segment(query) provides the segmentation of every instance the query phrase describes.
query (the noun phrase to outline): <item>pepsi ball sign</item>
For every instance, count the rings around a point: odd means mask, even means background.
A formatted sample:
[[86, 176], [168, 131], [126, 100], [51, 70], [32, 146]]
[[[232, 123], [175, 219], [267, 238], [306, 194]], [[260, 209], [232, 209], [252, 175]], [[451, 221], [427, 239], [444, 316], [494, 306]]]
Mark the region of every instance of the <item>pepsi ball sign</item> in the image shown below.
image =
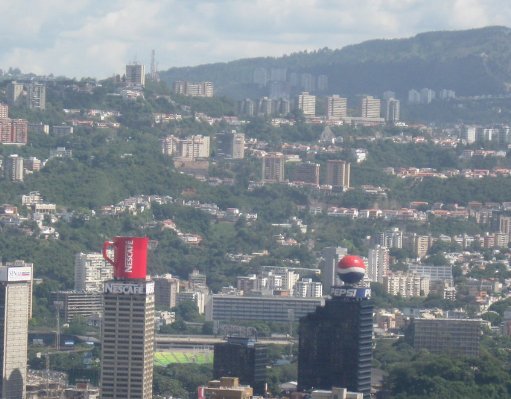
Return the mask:
[[339, 277], [344, 283], [349, 284], [353, 284], [359, 282], [363, 278], [365, 273], [366, 267], [363, 261], [360, 257], [352, 255], [346, 255], [339, 261], [337, 265], [336, 272]]

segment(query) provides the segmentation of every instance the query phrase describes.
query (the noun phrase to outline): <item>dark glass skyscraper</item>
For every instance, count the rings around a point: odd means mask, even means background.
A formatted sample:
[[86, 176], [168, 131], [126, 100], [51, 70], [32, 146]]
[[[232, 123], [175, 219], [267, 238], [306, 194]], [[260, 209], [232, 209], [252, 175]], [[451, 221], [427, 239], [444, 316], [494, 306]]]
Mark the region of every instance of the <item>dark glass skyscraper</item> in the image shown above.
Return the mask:
[[317, 307], [315, 312], [301, 318], [299, 330], [298, 387], [300, 391], [315, 389], [330, 389], [334, 387], [344, 387], [351, 391], [364, 393], [364, 399], [370, 398], [371, 382], [372, 338], [372, 319], [373, 305], [369, 299], [343, 296], [335, 296], [331, 299], [327, 300], [324, 307]]
[[264, 394], [266, 381], [267, 349], [266, 345], [257, 344], [255, 340], [251, 338], [237, 337], [229, 337], [227, 342], [214, 345], [214, 355], [213, 376], [216, 380], [222, 377], [238, 377], [241, 384], [250, 385], [254, 389], [254, 393], [258, 395]]

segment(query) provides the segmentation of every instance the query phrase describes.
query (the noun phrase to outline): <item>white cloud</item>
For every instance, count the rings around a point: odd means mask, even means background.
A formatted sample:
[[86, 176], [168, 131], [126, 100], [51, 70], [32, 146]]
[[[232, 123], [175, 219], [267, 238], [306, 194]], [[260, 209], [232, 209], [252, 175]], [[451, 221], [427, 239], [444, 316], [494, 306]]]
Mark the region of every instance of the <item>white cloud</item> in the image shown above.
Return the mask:
[[151, 49], [156, 49], [160, 69], [258, 56], [276, 56], [295, 51], [326, 47], [337, 48], [369, 39], [404, 37], [428, 30], [462, 29], [505, 23], [511, 19], [511, 3], [506, 0], [257, 0], [250, 1], [226, 0], [161, 0], [50, 0], [43, 2], [24, 0], [7, 0], [0, 3], [2, 46], [0, 50], [0, 67], [18, 66], [24, 71], [60, 74], [77, 77], [86, 76], [106, 77], [114, 73], [122, 73], [124, 64], [135, 58], [140, 62], [148, 64]]

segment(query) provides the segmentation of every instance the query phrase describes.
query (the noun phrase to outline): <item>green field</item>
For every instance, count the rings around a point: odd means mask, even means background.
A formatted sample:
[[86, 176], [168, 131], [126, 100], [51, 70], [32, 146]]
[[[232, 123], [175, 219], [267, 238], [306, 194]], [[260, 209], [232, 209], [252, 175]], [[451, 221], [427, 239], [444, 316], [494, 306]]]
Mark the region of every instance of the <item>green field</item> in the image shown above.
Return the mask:
[[213, 362], [213, 351], [170, 351], [168, 352], [156, 352], [154, 357], [154, 361], [155, 365], [160, 366], [165, 366], [169, 364], [180, 363], [188, 363], [205, 364]]

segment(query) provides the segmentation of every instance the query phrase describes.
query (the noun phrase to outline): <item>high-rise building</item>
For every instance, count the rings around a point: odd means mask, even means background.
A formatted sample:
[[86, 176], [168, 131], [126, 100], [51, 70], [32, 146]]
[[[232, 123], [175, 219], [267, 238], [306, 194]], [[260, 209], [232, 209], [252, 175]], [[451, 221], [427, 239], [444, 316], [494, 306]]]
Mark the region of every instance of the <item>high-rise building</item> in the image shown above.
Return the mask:
[[393, 123], [398, 122], [400, 119], [400, 101], [394, 98], [389, 98], [391, 99], [386, 100], [386, 104], [385, 117], [386, 122]]
[[297, 182], [301, 182], [319, 185], [320, 181], [320, 164], [308, 162], [303, 163], [298, 163], [295, 167], [293, 171], [293, 181]]
[[222, 377], [238, 377], [241, 384], [252, 386], [255, 394], [264, 395], [266, 391], [265, 386], [267, 382], [266, 367], [268, 363], [267, 349], [266, 345], [258, 344], [253, 338], [237, 337], [231, 336], [227, 338], [227, 342], [214, 344], [213, 378], [218, 379]]
[[155, 276], [153, 280], [155, 284], [155, 305], [165, 307], [172, 308], [176, 306], [177, 302], [177, 295], [179, 292], [179, 281], [177, 278], [173, 278], [171, 274], [167, 274], [162, 276]]
[[101, 292], [103, 289], [104, 282], [112, 279], [113, 275], [113, 270], [112, 265], [108, 264], [100, 253], [77, 253], [75, 257], [74, 271], [75, 291], [97, 292]]
[[163, 154], [176, 157], [181, 159], [194, 160], [198, 158], [208, 158], [210, 154], [210, 136], [193, 135], [183, 139], [170, 135], [161, 140], [162, 150]]
[[256, 111], [256, 106], [254, 102], [254, 101], [249, 98], [240, 101], [239, 106], [239, 114], [241, 115], [250, 116], [254, 116]]
[[327, 160], [327, 171], [326, 184], [330, 185], [334, 188], [340, 188], [344, 191], [350, 187], [350, 163], [342, 160]]
[[463, 356], [478, 356], [480, 348], [481, 330], [482, 320], [478, 319], [414, 319], [410, 332], [412, 335], [413, 345], [415, 349], [419, 350], [424, 349], [432, 353], [440, 354], [450, 356], [454, 355]]
[[28, 108], [33, 109], [41, 110], [41, 111], [45, 110], [46, 98], [46, 88], [45, 84], [37, 83], [29, 83], [27, 91], [27, 102]]
[[8, 118], [8, 108], [9, 108], [7, 104], [0, 103], [0, 119], [4, 119]]
[[180, 95], [196, 97], [213, 97], [214, 93], [214, 87], [212, 82], [200, 82], [196, 83], [185, 81], [175, 81], [173, 84], [173, 92]]
[[305, 116], [315, 116], [316, 112], [316, 96], [308, 94], [310, 93], [308, 92], [302, 92], [298, 97], [298, 109], [302, 111]]
[[298, 379], [298, 390], [302, 391], [313, 389], [332, 389], [332, 387], [345, 387], [349, 390], [363, 393], [365, 399], [370, 399], [371, 379], [372, 345], [372, 318], [373, 306], [370, 300], [334, 296], [332, 299], [326, 301], [325, 306], [316, 308], [315, 312], [311, 313], [300, 319], [299, 332]]
[[239, 133], [234, 130], [230, 132], [224, 132], [216, 134], [217, 154], [218, 156], [230, 159], [244, 159], [245, 133]]
[[379, 233], [376, 237], [376, 244], [382, 246], [389, 248], [403, 248], [403, 233], [397, 228], [393, 228]]
[[0, 353], [2, 354], [0, 364], [1, 369], [0, 398], [24, 399], [27, 380], [28, 325], [29, 311], [31, 300], [32, 267], [20, 267], [0, 266], [0, 333], [2, 337], [0, 341], [2, 347]]
[[378, 245], [370, 250], [369, 248], [368, 257], [368, 263], [367, 267], [368, 277], [370, 281], [376, 282], [383, 283], [383, 278], [387, 275], [389, 268], [389, 249], [383, 246]]
[[153, 374], [155, 314], [154, 301], [154, 282], [141, 280], [107, 281], [104, 287], [104, 315], [102, 329], [102, 339], [101, 382], [103, 399], [151, 399]]
[[262, 159], [262, 180], [270, 182], [282, 182], [284, 179], [284, 170], [285, 158], [283, 154], [274, 152], [272, 153], [267, 153]]
[[24, 119], [11, 119], [11, 142], [18, 144], [27, 144], [28, 138], [28, 121]]
[[293, 289], [293, 296], [298, 297], [306, 298], [308, 297], [319, 298], [323, 296], [322, 286], [321, 282], [314, 281], [310, 278], [302, 278], [302, 280], [298, 281], [295, 285]]
[[57, 291], [51, 293], [51, 301], [60, 313], [60, 317], [68, 323], [76, 317], [87, 318], [94, 315], [102, 315], [103, 311], [103, 302], [102, 293], [98, 292], [72, 291]]
[[265, 116], [271, 116], [273, 113], [273, 102], [272, 98], [264, 97], [259, 101], [258, 114]]
[[23, 83], [19, 83], [15, 81], [13, 81], [7, 85], [7, 99], [8, 103], [12, 105], [18, 103], [20, 99], [22, 96], [24, 89], [24, 87]]
[[11, 154], [7, 159], [5, 171], [8, 178], [12, 181], [23, 181], [24, 177], [24, 159], [16, 154]]
[[[29, 276], [27, 275], [30, 274], [30, 278], [26, 280], [29, 284], [29, 304], [28, 315], [29, 319], [32, 318], [32, 307], [33, 300], [32, 302], [33, 285], [34, 287], [33, 280], [33, 267], [34, 267], [33, 263], [26, 262], [23, 260], [14, 260], [16, 261], [5, 262], [3, 265], [0, 261], [0, 267], [3, 266], [10, 268], [18, 267], [23, 269], [17, 269], [17, 271], [21, 273], [25, 276]], [[10, 272], [13, 273], [15, 272]]]
[[347, 99], [343, 98], [338, 95], [334, 95], [327, 97], [327, 119], [339, 119], [343, 118], [347, 116]]
[[381, 110], [381, 106], [380, 99], [369, 96], [362, 96], [360, 105], [361, 109], [361, 118], [380, 118]]
[[135, 63], [133, 64], [126, 64], [126, 83], [131, 86], [145, 86], [145, 66], [140, 64]]
[[347, 248], [339, 247], [325, 247], [322, 251], [321, 271], [322, 285], [324, 291], [327, 295], [329, 293], [332, 287], [337, 285], [336, 274], [336, 266], [340, 259], [347, 254]]
[[431, 89], [427, 88], [424, 88], [420, 90], [420, 102], [423, 104], [429, 104], [435, 99], [436, 95], [435, 91]]
[[411, 104], [419, 104], [421, 101], [421, 96], [420, 92], [414, 89], [410, 89], [408, 93], [408, 103]]
[[426, 296], [429, 294], [430, 284], [430, 278], [413, 272], [396, 272], [390, 273], [383, 277], [383, 287], [385, 292], [391, 295], [399, 295], [404, 298], [413, 297]]

